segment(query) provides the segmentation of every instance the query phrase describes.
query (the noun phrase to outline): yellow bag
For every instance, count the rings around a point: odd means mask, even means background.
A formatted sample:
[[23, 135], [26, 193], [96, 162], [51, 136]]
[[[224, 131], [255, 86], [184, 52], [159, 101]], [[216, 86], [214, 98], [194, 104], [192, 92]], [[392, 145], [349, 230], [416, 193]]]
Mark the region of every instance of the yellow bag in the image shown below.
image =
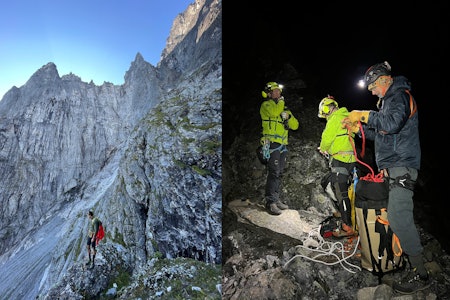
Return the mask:
[[[357, 222], [359, 227], [359, 232], [361, 248], [361, 267], [376, 274], [386, 273], [402, 267], [404, 265], [401, 246], [397, 237], [390, 229], [387, 219], [387, 213], [385, 209], [378, 211], [375, 209], [367, 209], [365, 214], [364, 209], [356, 207], [355, 209]], [[385, 232], [381, 233], [380, 234], [380, 229]]]
[[353, 229], [356, 233], [358, 230], [358, 228], [356, 220], [355, 207], [355, 196], [354, 183], [352, 182], [348, 190], [348, 196], [350, 200], [351, 206], [351, 220], [353, 225]]
[[359, 180], [356, 186], [355, 209], [356, 221], [360, 238], [361, 252], [361, 266], [365, 269], [370, 271], [381, 279], [384, 273], [395, 271], [404, 268], [406, 264], [402, 252], [400, 242], [389, 226], [387, 209], [386, 209], [389, 197], [389, 183], [384, 179], [380, 181]]

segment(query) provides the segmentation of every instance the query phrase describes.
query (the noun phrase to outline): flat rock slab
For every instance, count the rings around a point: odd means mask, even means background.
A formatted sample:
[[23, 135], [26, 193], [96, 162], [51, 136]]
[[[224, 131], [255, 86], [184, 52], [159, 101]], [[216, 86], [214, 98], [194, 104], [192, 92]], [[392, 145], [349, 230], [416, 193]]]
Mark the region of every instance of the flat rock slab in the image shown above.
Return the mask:
[[298, 240], [304, 240], [305, 236], [314, 229], [315, 226], [311, 225], [306, 218], [301, 217], [300, 212], [297, 210], [289, 209], [283, 210], [280, 215], [272, 215], [268, 213], [264, 206], [258, 203], [252, 202], [248, 199], [244, 200], [239, 199], [229, 202], [228, 206], [237, 216], [239, 222], [246, 223], [251, 223], [260, 227], [264, 227], [278, 233], [284, 234]]

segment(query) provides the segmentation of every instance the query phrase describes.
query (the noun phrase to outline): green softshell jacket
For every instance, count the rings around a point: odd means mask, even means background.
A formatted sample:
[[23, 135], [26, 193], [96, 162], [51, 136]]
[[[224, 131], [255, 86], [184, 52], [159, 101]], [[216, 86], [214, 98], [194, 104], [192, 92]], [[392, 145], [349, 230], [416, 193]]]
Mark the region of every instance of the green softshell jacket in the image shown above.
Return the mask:
[[349, 113], [346, 107], [342, 107], [331, 114], [327, 118], [327, 122], [325, 128], [322, 133], [321, 139], [320, 146], [321, 151], [326, 152], [334, 159], [347, 163], [355, 162], [356, 160], [354, 153], [352, 144], [354, 137], [354, 133], [350, 132], [351, 138], [350, 140], [346, 127], [342, 128], [342, 120], [347, 117]]
[[100, 220], [96, 217], [94, 217], [91, 221], [89, 225], [89, 237], [97, 236], [98, 230], [99, 230]]
[[[285, 107], [285, 102], [282, 98], [276, 102], [272, 99], [268, 99], [263, 102], [260, 108], [260, 113], [262, 121], [262, 130], [263, 140], [268, 140], [271, 142], [275, 142], [284, 145], [288, 145], [288, 133], [289, 129], [297, 130], [299, 126], [299, 122], [293, 115], [290, 110]], [[288, 129], [287, 129], [285, 128], [281, 114], [285, 110], [290, 116], [287, 121]]]

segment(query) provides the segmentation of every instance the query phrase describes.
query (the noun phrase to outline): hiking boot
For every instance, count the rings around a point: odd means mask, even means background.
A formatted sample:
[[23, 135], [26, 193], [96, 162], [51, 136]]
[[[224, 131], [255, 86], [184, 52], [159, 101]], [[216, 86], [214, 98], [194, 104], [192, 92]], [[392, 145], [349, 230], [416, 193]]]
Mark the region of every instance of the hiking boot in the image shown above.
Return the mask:
[[333, 231], [333, 236], [337, 238], [347, 237], [354, 236], [355, 234], [354, 230], [349, 226], [344, 223], [342, 223], [342, 228], [338, 230]]
[[421, 291], [431, 286], [431, 279], [429, 275], [424, 278], [417, 273], [415, 269], [411, 269], [407, 274], [401, 281], [393, 283], [393, 289], [398, 292], [402, 294], [412, 294], [418, 291]]
[[277, 201], [275, 202], [277, 207], [282, 210], [285, 210], [289, 208], [288, 205], [285, 204], [280, 201]]
[[268, 204], [267, 202], [266, 207], [270, 214], [275, 215], [280, 215], [282, 212], [278, 207], [276, 203], [274, 202], [272, 203]]

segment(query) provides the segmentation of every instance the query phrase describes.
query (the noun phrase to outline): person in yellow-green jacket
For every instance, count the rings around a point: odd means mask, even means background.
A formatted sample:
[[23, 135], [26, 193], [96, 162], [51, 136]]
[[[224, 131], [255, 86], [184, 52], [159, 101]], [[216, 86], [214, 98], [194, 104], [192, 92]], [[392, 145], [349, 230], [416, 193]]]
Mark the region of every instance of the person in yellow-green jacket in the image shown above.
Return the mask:
[[281, 97], [283, 86], [275, 82], [268, 82], [262, 92], [264, 100], [260, 108], [260, 113], [262, 121], [262, 135], [261, 142], [263, 146], [264, 155], [268, 160], [267, 166], [268, 172], [265, 189], [265, 198], [267, 211], [274, 215], [280, 215], [284, 209], [288, 209], [288, 205], [282, 202], [280, 198], [280, 193], [283, 173], [286, 165], [287, 157], [288, 134], [290, 130], [298, 130], [299, 123], [290, 110], [286, 107], [284, 97]]
[[351, 183], [351, 175], [356, 163], [356, 158], [353, 149], [352, 143], [355, 134], [342, 127], [342, 121], [347, 118], [349, 113], [346, 107], [340, 107], [334, 97], [329, 95], [322, 99], [319, 105], [318, 114], [318, 118], [325, 118], [327, 122], [321, 136], [321, 141], [318, 150], [324, 155], [329, 158], [329, 165], [331, 170], [331, 174], [330, 178], [332, 189], [335, 195], [342, 221], [339, 230], [333, 232], [333, 236], [338, 237], [352, 236], [355, 234], [352, 223], [351, 214], [351, 202], [348, 195], [348, 189]]

